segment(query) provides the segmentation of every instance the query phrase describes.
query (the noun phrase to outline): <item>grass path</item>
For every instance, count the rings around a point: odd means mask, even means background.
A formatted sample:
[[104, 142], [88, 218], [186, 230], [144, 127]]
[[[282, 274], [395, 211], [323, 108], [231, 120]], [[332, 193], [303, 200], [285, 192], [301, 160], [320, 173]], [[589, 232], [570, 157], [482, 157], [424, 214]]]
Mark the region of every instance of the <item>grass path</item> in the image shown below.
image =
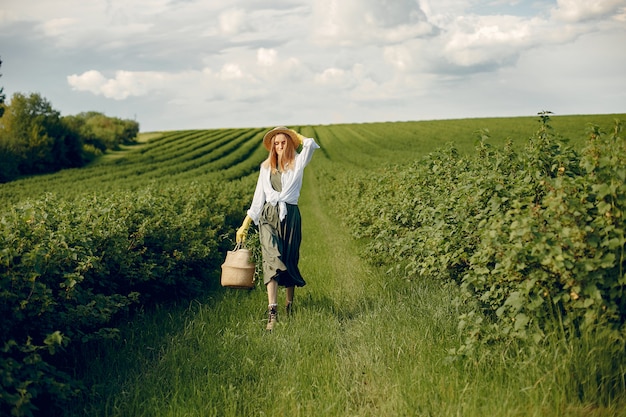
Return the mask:
[[[92, 352], [94, 365], [91, 370], [99, 400], [87, 409], [76, 410], [77, 414], [117, 416], [283, 416], [401, 415], [419, 400], [411, 392], [427, 382], [417, 375], [426, 372], [425, 366], [434, 369], [443, 357], [447, 344], [436, 346], [454, 326], [448, 303], [432, 303], [425, 297], [420, 304], [420, 288], [405, 287], [403, 292], [397, 292], [383, 274], [369, 267], [359, 258], [357, 247], [322, 200], [313, 165], [307, 169], [301, 202], [304, 238], [300, 266], [309, 285], [296, 291], [296, 307], [293, 317], [280, 316], [278, 326], [272, 334], [265, 333], [266, 294], [261, 286], [251, 291], [226, 289], [177, 311], [163, 311], [146, 315], [125, 330], [124, 349], [105, 349], [101, 352]], [[438, 327], [437, 314], [444, 323], [443, 330]], [[440, 295], [445, 299], [450, 296], [441, 290]], [[434, 307], [438, 312], [427, 312]]]
[[[552, 378], [550, 371], [526, 372], [520, 378], [514, 370], [521, 364], [475, 363], [452, 363], [446, 360], [447, 351], [458, 344], [456, 326], [458, 314], [453, 305], [454, 290], [428, 282], [402, 282], [388, 279], [385, 273], [367, 265], [358, 255], [359, 249], [347, 230], [338, 222], [330, 204], [322, 198], [322, 182], [316, 175], [316, 164], [330, 164], [321, 156], [307, 169], [301, 202], [304, 238], [300, 266], [309, 285], [296, 291], [294, 317], [279, 316], [279, 326], [269, 335], [265, 330], [266, 293], [260, 286], [253, 291], [224, 289], [177, 310], [166, 309], [145, 315], [124, 330], [122, 346], [91, 352], [93, 365], [89, 372], [95, 400], [67, 415], [117, 416], [486, 416], [610, 415], [599, 411], [564, 405], [561, 396], [551, 388], [543, 391], [542, 384]], [[550, 366], [560, 367], [559, 360]]]

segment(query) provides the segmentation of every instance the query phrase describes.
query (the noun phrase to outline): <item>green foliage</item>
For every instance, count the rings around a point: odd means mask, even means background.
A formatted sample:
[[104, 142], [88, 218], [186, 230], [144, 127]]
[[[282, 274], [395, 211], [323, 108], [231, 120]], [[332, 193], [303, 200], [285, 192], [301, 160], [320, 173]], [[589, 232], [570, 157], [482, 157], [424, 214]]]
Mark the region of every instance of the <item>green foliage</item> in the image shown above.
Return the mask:
[[[154, 142], [126, 151], [126, 155], [135, 155], [133, 164], [125, 159], [114, 159], [82, 169], [17, 181], [3, 186], [5, 208], [0, 221], [0, 315], [14, 318], [0, 323], [1, 343], [7, 346], [1, 353], [0, 401], [2, 412], [27, 415], [49, 400], [58, 407], [82, 389], [65, 367], [67, 356], [82, 345], [117, 337], [117, 320], [136, 309], [162, 302], [198, 296], [217, 283], [224, 252], [233, 246], [228, 237], [240, 222], [257, 178], [247, 175], [258, 169], [261, 130], [225, 130], [221, 131], [192, 131], [154, 137]], [[47, 349], [46, 340], [60, 340], [56, 350]], [[14, 201], [5, 192], [17, 188]], [[41, 184], [42, 188], [33, 190], [28, 184]], [[55, 184], [54, 177], [63, 179]]]
[[14, 152], [10, 148], [7, 143], [0, 140], [0, 183], [4, 183], [10, 181], [15, 178], [19, 175], [18, 166], [18, 161], [16, 160]]
[[[493, 121], [496, 130], [510, 125], [511, 139], [501, 141], [501, 150], [491, 145], [491, 133], [479, 127], [488, 121], [424, 122], [303, 127], [303, 133], [317, 137], [327, 164], [315, 164], [314, 173], [338, 215], [354, 225], [354, 235], [366, 242], [367, 259], [408, 280], [407, 289], [427, 278], [458, 284], [459, 321], [464, 340], [454, 352], [470, 356], [477, 347], [496, 342], [563, 343], [569, 358], [575, 358], [576, 335], [612, 342], [605, 345], [617, 364], [624, 363], [618, 347], [623, 345], [623, 145], [619, 125], [607, 136], [599, 126], [590, 126], [590, 145], [583, 153], [555, 136], [548, 113], [542, 113], [540, 129], [528, 142], [511, 119]], [[233, 228], [239, 226], [255, 183], [258, 166], [266, 154], [260, 142], [264, 129], [223, 129], [155, 133], [151, 139], [111, 152], [84, 168], [17, 180], [0, 186], [0, 313], [13, 319], [1, 322], [0, 349], [0, 412], [27, 416], [49, 399], [58, 406], [84, 388], [73, 377], [67, 354], [117, 338], [119, 320], [142, 306], [201, 294], [217, 281], [223, 252], [232, 247]], [[619, 385], [620, 367], [613, 368], [604, 366], [595, 370], [572, 364], [575, 375], [587, 375], [580, 392], [602, 392], [608, 402]], [[343, 283], [343, 270], [336, 270], [338, 291], [343, 292], [340, 309], [351, 308], [361, 290], [357, 279]], [[79, 137], [86, 133], [87, 120], [100, 120], [95, 112], [62, 119], [62, 124]], [[87, 145], [94, 156], [102, 151], [95, 140]], [[461, 134], [470, 125], [479, 139]], [[454, 146], [439, 147], [444, 140], [454, 140]]]
[[98, 112], [84, 112], [74, 116], [66, 116], [62, 119], [75, 131], [81, 136], [84, 144], [93, 147], [102, 151], [111, 150], [118, 150], [121, 145], [130, 145], [136, 143], [136, 139], [139, 132], [139, 125], [136, 121], [128, 120], [124, 120], [114, 117], [110, 117]]
[[[2, 87], [0, 87], [0, 119], [3, 115], [5, 110], [4, 104], [6, 96], [4, 93], [4, 88]], [[2, 64], [2, 61], [0, 58], [0, 68]], [[0, 75], [1, 77], [1, 73]], [[0, 179], [1, 181], [1, 177]]]
[[[279, 314], [279, 329], [268, 336], [264, 331], [266, 291], [219, 290], [193, 301], [144, 312], [121, 328], [121, 341], [105, 341], [80, 350], [89, 365], [84, 367], [87, 398], [65, 409], [64, 416], [243, 416], [255, 415], [340, 416], [564, 416], [614, 416], [624, 414], [624, 385], [608, 386], [606, 376], [624, 370], [624, 355], [610, 355], [618, 341], [591, 333], [567, 343], [555, 336], [533, 352], [522, 351], [527, 344], [516, 339], [509, 344], [481, 345], [474, 356], [453, 361], [446, 360], [448, 349], [458, 345], [457, 317], [460, 309], [454, 302], [459, 286], [424, 277], [410, 282], [370, 266], [358, 254], [359, 243], [352, 241], [341, 223], [336, 200], [326, 200], [328, 193], [351, 197], [333, 186], [347, 174], [355, 178], [352, 166], [327, 159], [320, 149], [307, 169], [301, 202], [304, 241], [300, 267], [309, 284], [296, 292], [296, 312], [289, 318]], [[338, 149], [325, 136], [320, 139], [331, 156]], [[351, 210], [357, 212], [359, 201], [352, 201]]]
[[[11, 181], [21, 176], [54, 172], [64, 168], [80, 167], [105, 151], [119, 148], [121, 144], [133, 144], [139, 131], [138, 122], [108, 117], [100, 113], [83, 113], [77, 116], [61, 117], [59, 112], [53, 109], [51, 104], [38, 94], [23, 95], [17, 92], [12, 98], [10, 105], [6, 107], [7, 111], [0, 124], [0, 183]], [[0, 104], [0, 108], [5, 109], [4, 105]]]
[[63, 144], [64, 138], [59, 136], [61, 124], [59, 112], [53, 109], [48, 101], [44, 99], [38, 94], [27, 96], [17, 93], [13, 97], [7, 112], [3, 119], [3, 129], [1, 138], [5, 144], [5, 148], [11, 151], [17, 160], [19, 172], [27, 175], [32, 174], [52, 171], [58, 168], [57, 162], [59, 157], [63, 156]]
[[115, 319], [134, 306], [152, 304], [163, 300], [191, 297], [210, 287], [210, 282], [215, 282], [224, 250], [232, 244], [222, 238], [239, 218], [244, 202], [241, 189], [213, 182], [206, 184], [189, 184], [183, 189], [176, 187], [148, 187], [136, 193], [121, 192], [102, 197], [84, 197], [70, 201], [50, 194], [39, 200], [27, 201], [4, 214], [0, 221], [0, 315], [11, 318], [0, 323], [1, 345], [0, 409], [19, 415], [28, 415], [42, 399], [41, 393], [62, 392], [57, 399], [61, 402], [75, 392], [78, 384], [54, 365], [51, 357], [58, 348], [116, 336]]
[[[508, 143], [501, 151], [489, 146], [489, 132], [480, 130], [475, 155], [460, 156], [454, 147], [443, 148], [410, 165], [393, 167], [381, 172], [351, 176], [338, 185], [339, 192], [349, 196], [337, 200], [351, 223], [356, 224], [355, 236], [369, 240], [366, 248], [368, 258], [410, 279], [427, 276], [458, 282], [462, 291], [460, 302], [473, 307], [460, 317], [460, 328], [467, 338], [457, 353], [469, 354], [476, 344], [518, 338], [541, 343], [549, 333], [560, 332], [566, 337], [574, 337], [584, 331], [609, 331], [613, 338], [623, 339], [625, 312], [624, 205], [626, 201], [626, 152], [620, 122], [608, 136], [592, 127], [589, 143], [583, 151], [575, 151], [551, 130], [549, 113], [542, 111], [540, 128], [519, 153]], [[360, 210], [353, 210], [355, 200]]]
[[226, 130], [181, 131], [158, 134], [149, 142], [131, 146], [118, 153], [112, 152], [90, 165], [79, 170], [66, 170], [43, 177], [33, 177], [11, 182], [0, 187], [0, 209], [4, 206], [8, 208], [29, 196], [35, 197], [50, 191], [54, 191], [68, 198], [95, 193], [104, 194], [125, 190], [136, 190], [144, 188], [148, 184], [171, 184], [179, 183], [184, 187], [190, 182], [200, 178], [204, 181], [237, 181], [241, 178], [256, 174], [260, 163], [266, 156], [266, 151], [260, 143], [262, 129], [224, 129]]
[[[587, 148], [580, 154], [564, 148], [542, 129], [532, 141], [518, 174], [527, 178], [533, 192], [516, 196], [506, 209], [492, 214], [482, 226], [478, 235], [480, 241], [470, 259], [470, 266], [463, 277], [462, 285], [467, 295], [479, 298], [483, 307], [495, 313], [496, 335], [542, 340], [546, 332], [564, 331], [566, 336], [599, 329], [613, 330], [620, 339], [626, 315], [623, 287], [626, 280], [624, 268], [626, 188], [624, 178], [626, 171], [626, 148], [620, 135], [621, 125], [617, 122], [614, 134], [605, 136], [593, 135]], [[513, 189], [520, 190], [525, 184], [515, 184]]]

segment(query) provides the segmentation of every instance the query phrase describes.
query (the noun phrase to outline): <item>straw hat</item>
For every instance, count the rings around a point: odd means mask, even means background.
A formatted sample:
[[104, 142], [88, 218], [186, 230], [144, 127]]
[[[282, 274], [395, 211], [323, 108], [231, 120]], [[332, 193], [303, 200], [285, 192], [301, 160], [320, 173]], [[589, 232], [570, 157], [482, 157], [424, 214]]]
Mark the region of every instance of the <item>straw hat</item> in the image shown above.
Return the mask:
[[272, 140], [275, 135], [280, 133], [284, 134], [291, 139], [294, 149], [296, 149], [301, 145], [301, 140], [298, 134], [294, 131], [283, 126], [281, 126], [273, 129], [266, 133], [263, 139], [263, 143], [266, 149], [270, 151], [272, 147]]

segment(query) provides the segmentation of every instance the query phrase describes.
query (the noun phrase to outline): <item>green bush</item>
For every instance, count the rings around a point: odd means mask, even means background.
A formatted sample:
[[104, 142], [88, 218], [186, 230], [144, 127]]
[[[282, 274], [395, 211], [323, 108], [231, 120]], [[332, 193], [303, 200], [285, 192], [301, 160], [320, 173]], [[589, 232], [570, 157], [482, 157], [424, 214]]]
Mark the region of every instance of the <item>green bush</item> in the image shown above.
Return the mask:
[[80, 381], [75, 381], [59, 367], [66, 347], [116, 335], [115, 320], [134, 306], [147, 305], [168, 300], [192, 297], [210, 288], [217, 280], [224, 251], [232, 244], [224, 238], [240, 220], [246, 202], [240, 191], [245, 188], [215, 182], [206, 184], [192, 183], [183, 188], [151, 186], [137, 192], [119, 192], [106, 196], [83, 197], [70, 201], [50, 193], [40, 200], [31, 200], [13, 208], [0, 217], [0, 316], [11, 319], [0, 322], [0, 410], [3, 415], [29, 415], [44, 401], [61, 404], [80, 390]]
[[[336, 199], [350, 222], [357, 225], [355, 236], [368, 240], [366, 248], [368, 258], [411, 280], [426, 276], [455, 281], [460, 285], [468, 311], [459, 318], [459, 327], [465, 335], [465, 343], [456, 352], [468, 354], [476, 344], [512, 338], [541, 343], [548, 333], [560, 332], [565, 338], [576, 337], [583, 332], [612, 332], [611, 339], [623, 339], [626, 308], [624, 298], [625, 234], [624, 211], [626, 200], [626, 150], [619, 121], [608, 136], [592, 125], [588, 146], [581, 152], [575, 150], [551, 130], [547, 113], [542, 113], [541, 127], [529, 140], [521, 152], [516, 153], [510, 143], [500, 151], [488, 145], [488, 132], [480, 131], [476, 154], [460, 157], [453, 147], [444, 148], [411, 165], [393, 167], [377, 174], [354, 174], [338, 185], [338, 193], [349, 197]], [[354, 201], [359, 203], [359, 210], [354, 210]]]

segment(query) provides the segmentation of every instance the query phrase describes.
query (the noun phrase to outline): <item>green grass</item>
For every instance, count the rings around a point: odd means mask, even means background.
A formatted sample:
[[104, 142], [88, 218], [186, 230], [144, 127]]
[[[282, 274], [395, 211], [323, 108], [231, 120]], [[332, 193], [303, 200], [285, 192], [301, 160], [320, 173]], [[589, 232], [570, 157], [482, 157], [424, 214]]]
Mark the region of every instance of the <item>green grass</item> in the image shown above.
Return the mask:
[[[474, 357], [452, 359], [448, 353], [462, 342], [458, 327], [457, 288], [431, 279], [405, 281], [374, 266], [361, 256], [361, 243], [353, 240], [348, 225], [343, 224], [326, 192], [334, 180], [352, 171], [408, 162], [451, 142], [463, 153], [474, 150], [477, 129], [490, 129], [491, 143], [499, 147], [509, 138], [519, 145], [538, 129], [537, 117], [318, 126], [304, 126], [301, 133], [314, 136], [322, 146], [307, 169], [300, 204], [303, 217], [303, 242], [300, 267], [309, 285], [296, 291], [294, 316], [280, 315], [278, 328], [269, 335], [265, 330], [267, 298], [262, 284], [250, 291], [224, 289], [214, 282], [214, 290], [202, 298], [174, 305], [161, 305], [136, 314], [121, 325], [120, 339], [80, 345], [72, 368], [86, 384], [85, 396], [67, 407], [64, 416], [122, 417], [157, 416], [507, 416], [626, 416], [626, 394], [612, 391], [600, 382], [607, 369], [626, 365], [613, 360], [604, 348], [611, 343], [599, 335], [589, 335], [567, 342], [553, 334], [543, 349], [530, 349], [519, 342], [479, 347]], [[261, 129], [220, 131], [163, 132], [144, 135], [140, 144], [101, 159], [88, 168], [21, 180], [0, 186], [0, 196], [6, 205], [47, 192], [66, 193], [70, 184], [77, 193], [142, 189], [154, 181], [186, 187], [191, 181], [231, 180], [254, 174], [266, 151], [260, 145]], [[608, 131], [617, 115], [557, 116], [551, 120], [555, 130], [579, 148], [584, 145], [586, 124], [597, 123]]]
[[336, 218], [332, 204], [323, 197], [325, 181], [318, 173], [335, 171], [341, 167], [318, 153], [307, 170], [300, 204], [303, 215], [304, 238], [300, 265], [309, 285], [296, 291], [296, 309], [292, 318], [281, 315], [278, 327], [270, 334], [264, 331], [267, 297], [261, 285], [252, 291], [217, 289], [205, 298], [177, 307], [164, 307], [143, 314], [123, 328], [121, 340], [84, 353], [89, 366], [86, 374], [91, 396], [67, 411], [69, 416], [426, 416], [605, 416], [626, 415], [623, 396], [618, 402], [608, 397], [580, 398], [580, 384], [593, 384], [594, 369], [608, 362], [596, 340], [582, 339], [579, 345], [561, 345], [558, 340], [543, 351], [528, 352], [518, 345], [495, 345], [466, 360], [449, 360], [448, 351], [459, 344], [455, 287], [427, 280], [408, 282], [394, 280], [359, 257], [359, 244], [350, 238], [349, 230]]

